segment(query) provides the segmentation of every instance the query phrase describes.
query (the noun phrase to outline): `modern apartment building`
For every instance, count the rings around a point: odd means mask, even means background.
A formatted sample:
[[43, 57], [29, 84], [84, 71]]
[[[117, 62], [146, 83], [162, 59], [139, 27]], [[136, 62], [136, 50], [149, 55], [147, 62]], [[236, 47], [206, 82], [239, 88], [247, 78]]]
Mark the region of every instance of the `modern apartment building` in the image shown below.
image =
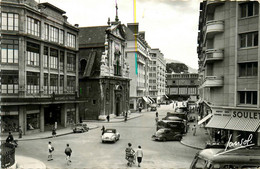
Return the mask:
[[129, 108], [129, 80], [129, 67], [125, 53], [126, 43], [126, 35], [124, 27], [116, 16], [115, 22], [108, 21], [108, 25], [103, 26], [83, 27], [80, 28], [79, 37], [79, 47], [80, 69], [79, 76], [80, 74], [80, 98], [84, 101], [80, 103], [80, 117], [83, 119], [104, 119], [108, 116], [118, 116], [125, 112], [128, 112]]
[[203, 118], [201, 122], [206, 121], [206, 127], [211, 129], [211, 135], [214, 137], [216, 131], [220, 131], [223, 139], [220, 141], [225, 142], [231, 137], [233, 142], [248, 138], [252, 134], [252, 144], [260, 145], [260, 65], [259, 31], [260, 29], [259, 5], [258, 1], [203, 1], [200, 5], [199, 29], [198, 38], [199, 75], [200, 85], [199, 92], [201, 99], [200, 113]]
[[78, 45], [77, 41], [78, 35], [78, 28], [68, 23], [65, 11], [49, 3], [38, 3], [33, 0], [2, 0], [1, 5], [1, 100], [0, 104], [1, 108], [1, 124], [3, 133], [10, 131], [14, 132], [18, 132], [18, 126], [21, 126], [24, 134], [50, 130], [56, 122], [58, 127], [65, 127], [69, 123], [74, 123], [78, 121], [78, 105], [76, 100], [78, 88]]
[[164, 58], [164, 56], [158, 48], [153, 48], [155, 49], [151, 49], [150, 54], [151, 60], [149, 66], [150, 64], [149, 77], [149, 94], [157, 103], [161, 101], [163, 98], [165, 94], [166, 86], [166, 62]]
[[197, 101], [198, 93], [198, 73], [167, 73], [166, 76], [166, 93], [168, 97], [174, 100], [186, 100], [190, 98], [191, 100], [196, 101]]
[[137, 110], [140, 107], [147, 108], [147, 105], [152, 102], [149, 97], [149, 63], [151, 59], [149, 55], [150, 47], [146, 41], [145, 40], [145, 32], [140, 32], [138, 31], [139, 25], [138, 23], [128, 23], [126, 28], [125, 26], [126, 34], [127, 44], [125, 52], [126, 52], [126, 59], [129, 65], [129, 70], [131, 82], [130, 80], [130, 110], [133, 111]]

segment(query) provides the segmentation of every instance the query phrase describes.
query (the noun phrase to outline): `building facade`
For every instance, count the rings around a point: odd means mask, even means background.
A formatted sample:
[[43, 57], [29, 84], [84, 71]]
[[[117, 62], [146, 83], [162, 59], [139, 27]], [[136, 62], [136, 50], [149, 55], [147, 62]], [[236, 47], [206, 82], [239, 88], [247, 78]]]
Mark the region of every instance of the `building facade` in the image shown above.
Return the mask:
[[132, 111], [136, 111], [139, 107], [146, 108], [147, 108], [148, 104], [152, 102], [149, 97], [149, 62], [151, 61], [150, 54], [150, 47], [146, 41], [145, 40], [145, 32], [140, 32], [138, 31], [139, 25], [138, 23], [129, 23], [125, 29], [126, 31], [127, 44], [126, 49], [126, 58], [129, 65], [129, 73], [131, 81], [130, 82], [130, 110]]
[[78, 45], [77, 41], [78, 35], [78, 28], [68, 23], [64, 11], [48, 3], [38, 3], [33, 0], [2, 0], [1, 5], [1, 30], [2, 34], [1, 39], [1, 107], [2, 133], [10, 131], [14, 132], [18, 131], [18, 126], [21, 126], [24, 134], [50, 130], [56, 122], [58, 128], [65, 127], [69, 123], [75, 123], [78, 119], [78, 105], [76, 100], [78, 87], [78, 65], [76, 61], [78, 58]]
[[80, 98], [82, 101], [80, 104], [80, 118], [85, 119], [105, 119], [107, 115], [113, 116], [117, 116], [129, 110], [129, 90], [130, 92], [129, 66], [126, 61], [125, 50], [126, 42], [124, 26], [121, 23], [116, 16], [116, 21], [111, 23], [108, 20], [108, 25], [106, 26], [84, 27], [80, 28], [79, 37], [79, 53], [80, 69], [79, 73], [80, 79], [79, 78], [80, 90]]
[[247, 138], [252, 135], [252, 144], [260, 145], [260, 100], [260, 53], [258, 33], [260, 29], [259, 4], [257, 1], [203, 1], [200, 6], [199, 30], [198, 39], [199, 75], [200, 84], [199, 93], [201, 97], [200, 112], [206, 123], [206, 127], [210, 129], [213, 140], [217, 141], [216, 134], [219, 130], [221, 134], [221, 142], [226, 142], [230, 137], [232, 141], [239, 141]]
[[153, 48], [155, 49], [151, 49], [150, 54], [151, 60], [149, 64], [150, 65], [149, 68], [150, 68], [149, 73], [149, 93], [150, 97], [158, 103], [162, 102], [161, 101], [164, 97], [166, 89], [166, 62], [164, 58], [164, 56], [158, 48]]
[[186, 100], [190, 98], [191, 100], [196, 101], [197, 101], [198, 93], [198, 74], [196, 73], [167, 73], [166, 76], [166, 93], [168, 97], [174, 100]]

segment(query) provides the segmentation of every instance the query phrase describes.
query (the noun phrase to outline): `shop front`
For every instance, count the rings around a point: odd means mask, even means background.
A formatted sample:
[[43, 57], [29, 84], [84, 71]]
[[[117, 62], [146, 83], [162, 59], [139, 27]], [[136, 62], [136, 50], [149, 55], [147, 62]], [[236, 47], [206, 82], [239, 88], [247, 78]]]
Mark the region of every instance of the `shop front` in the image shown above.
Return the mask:
[[253, 145], [260, 146], [260, 111], [255, 110], [235, 109], [214, 109], [213, 107], [213, 115], [209, 122], [207, 123], [206, 128], [208, 128], [213, 142], [225, 144], [228, 142], [235, 142], [240, 143], [246, 140], [252, 144]]

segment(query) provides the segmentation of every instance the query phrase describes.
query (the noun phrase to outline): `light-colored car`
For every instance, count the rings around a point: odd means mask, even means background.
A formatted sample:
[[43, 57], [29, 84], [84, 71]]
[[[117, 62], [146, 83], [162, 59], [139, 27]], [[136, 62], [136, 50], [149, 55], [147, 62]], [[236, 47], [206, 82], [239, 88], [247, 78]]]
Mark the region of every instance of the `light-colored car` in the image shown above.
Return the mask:
[[102, 136], [102, 140], [103, 144], [105, 142], [115, 142], [119, 140], [120, 136], [120, 134], [115, 130], [117, 129], [106, 129], [103, 135]]
[[77, 123], [73, 128], [73, 132], [76, 133], [77, 132], [81, 132], [81, 133], [85, 132], [89, 130], [89, 128], [86, 123]]

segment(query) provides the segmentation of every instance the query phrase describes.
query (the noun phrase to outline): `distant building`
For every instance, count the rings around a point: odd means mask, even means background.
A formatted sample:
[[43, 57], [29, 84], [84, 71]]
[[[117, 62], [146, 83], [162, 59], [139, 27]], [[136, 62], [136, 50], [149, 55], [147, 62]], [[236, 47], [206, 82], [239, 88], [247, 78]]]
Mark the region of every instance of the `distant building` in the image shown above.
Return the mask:
[[166, 86], [166, 62], [164, 58], [164, 56], [158, 48], [153, 48], [155, 49], [151, 49], [150, 54], [151, 60], [149, 64], [149, 96], [158, 103], [162, 101], [165, 96]]
[[129, 93], [130, 89], [129, 78], [129, 66], [126, 61], [125, 51], [126, 45], [126, 36], [124, 27], [116, 16], [116, 21], [111, 23], [108, 21], [108, 26], [81, 27], [79, 34], [79, 53], [80, 69], [79, 73], [80, 97], [81, 101], [79, 109], [80, 113], [80, 118], [85, 119], [105, 119], [106, 115], [117, 116], [129, 110]]
[[194, 101], [197, 101], [198, 93], [198, 74], [196, 73], [167, 73], [166, 78], [166, 93], [169, 98], [176, 100], [180, 100], [180, 101], [189, 99], [189, 98]]
[[52, 129], [53, 125], [57, 122], [57, 128], [66, 127], [68, 123], [74, 123], [78, 121], [78, 105], [77, 101], [78, 81], [78, 40], [78, 28], [68, 23], [65, 15], [65, 11], [49, 3], [38, 3], [33, 0], [2, 0], [1, 3], [1, 89], [1, 124], [2, 134], [10, 131], [17, 132], [20, 125], [24, 134], [28, 134]]
[[231, 136], [231, 140], [239, 142], [246, 139], [252, 134], [252, 138], [251, 143], [259, 146], [260, 144], [260, 70], [259, 29], [260, 31], [259, 18], [259, 1], [203, 1], [200, 5], [199, 29], [198, 40], [199, 76], [200, 83], [199, 92], [201, 98], [200, 111], [200, 115], [202, 116], [207, 128], [209, 128], [213, 137], [213, 142], [219, 139], [214, 135], [220, 131], [222, 140], [225, 144]]
[[138, 29], [139, 26], [138, 23], [128, 23], [126, 29], [125, 27], [127, 40], [126, 53], [126, 59], [129, 64], [129, 70], [131, 80], [130, 83], [130, 109], [131, 111], [135, 111], [140, 107], [147, 108], [147, 105], [152, 102], [149, 98], [149, 62], [151, 61], [150, 54], [150, 47], [146, 41], [145, 40], [145, 32], [139, 32]]

